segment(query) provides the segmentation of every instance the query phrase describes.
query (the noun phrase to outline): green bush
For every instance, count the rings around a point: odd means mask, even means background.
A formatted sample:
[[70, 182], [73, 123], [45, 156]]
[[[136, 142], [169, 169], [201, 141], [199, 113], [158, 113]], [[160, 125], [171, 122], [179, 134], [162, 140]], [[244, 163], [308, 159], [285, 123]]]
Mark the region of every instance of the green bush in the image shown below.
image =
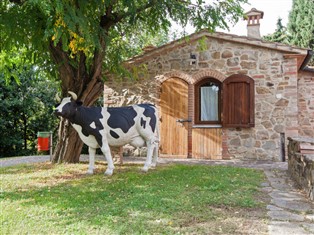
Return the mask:
[[11, 81], [6, 81], [3, 75], [0, 75], [0, 99], [1, 103], [0, 116], [0, 125], [1, 129], [0, 136], [0, 157], [5, 157], [37, 154], [37, 131], [56, 131], [58, 119], [52, 115], [53, 107], [55, 103], [54, 98], [57, 91], [57, 86], [56, 82], [50, 81], [36, 72], [33, 67], [29, 66], [18, 70], [14, 72], [18, 75], [18, 83], [12, 76]]

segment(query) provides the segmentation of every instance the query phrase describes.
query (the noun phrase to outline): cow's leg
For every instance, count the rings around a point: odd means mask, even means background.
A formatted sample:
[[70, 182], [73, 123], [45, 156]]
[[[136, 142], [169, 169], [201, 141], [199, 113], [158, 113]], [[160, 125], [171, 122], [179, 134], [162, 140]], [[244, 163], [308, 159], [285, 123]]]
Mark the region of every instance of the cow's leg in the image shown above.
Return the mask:
[[154, 142], [153, 144], [151, 140], [146, 142], [147, 146], [147, 154], [145, 163], [143, 168], [141, 169], [145, 172], [147, 172], [150, 167], [152, 163], [152, 158], [154, 147]]
[[119, 160], [120, 158], [119, 164], [122, 165], [123, 163], [123, 146], [119, 147]]
[[111, 175], [113, 174], [114, 166], [111, 153], [108, 143], [104, 141], [101, 150], [105, 156], [108, 166], [107, 165], [107, 170], [105, 171], [105, 175]]
[[159, 145], [156, 141], [154, 145], [153, 157], [151, 167], [156, 167], [158, 159], [158, 155]]
[[93, 174], [93, 172], [95, 168], [95, 159], [96, 149], [91, 147], [89, 147], [89, 167], [87, 173], [88, 174]]

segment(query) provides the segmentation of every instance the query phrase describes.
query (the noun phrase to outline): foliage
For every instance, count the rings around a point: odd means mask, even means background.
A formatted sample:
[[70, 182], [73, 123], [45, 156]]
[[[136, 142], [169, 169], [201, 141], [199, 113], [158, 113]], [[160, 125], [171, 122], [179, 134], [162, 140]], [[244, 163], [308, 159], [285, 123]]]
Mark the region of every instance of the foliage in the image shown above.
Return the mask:
[[198, 29], [205, 28], [212, 30], [216, 27], [227, 28], [227, 22], [236, 22], [242, 14], [241, 3], [248, 2], [244, 0], [228, 0], [220, 1], [216, 0], [206, 4], [202, 1], [179, 1], [175, 0], [157, 1], [134, 1], [126, 0], [120, 1], [98, 0], [89, 1], [81, 0], [70, 1], [66, 0], [42, 1], [34, 0], [3, 0], [0, 6], [1, 14], [0, 20], [1, 40], [1, 49], [10, 51], [13, 45], [19, 47], [24, 46], [28, 49], [21, 56], [29, 58], [36, 62], [52, 62], [47, 56], [49, 48], [60, 46], [67, 56], [64, 58], [64, 62], [69, 63], [73, 66], [78, 66], [83, 56], [85, 66], [91, 71], [96, 54], [101, 50], [105, 53], [104, 64], [106, 68], [117, 67], [117, 63], [129, 57], [130, 53], [127, 49], [138, 45], [148, 37], [164, 35], [171, 25], [171, 19], [184, 26], [189, 22]]
[[[306, 48], [311, 48], [309, 49], [314, 50], [314, 0], [293, 0], [292, 10], [289, 15], [288, 30], [290, 38], [290, 44], [295, 45]], [[314, 57], [310, 60], [309, 65], [314, 66]]]
[[[276, 31], [272, 34], [263, 37], [266, 41], [278, 42], [297, 46], [314, 50], [314, 0], [293, 0], [292, 9], [289, 14], [289, 19], [287, 28], [283, 26], [279, 18], [277, 22], [277, 27]], [[314, 66], [314, 56], [312, 59], [308, 64]]]
[[97, 175], [89, 176], [84, 175], [88, 164], [79, 164], [53, 165], [47, 164], [26, 165], [4, 168], [0, 168], [2, 193], [1, 198], [2, 212], [0, 216], [2, 224], [0, 230], [2, 234], [20, 233], [39, 234], [49, 233], [58, 234], [174, 234], [178, 233], [189, 234], [234, 234], [239, 232], [239, 225], [244, 222], [240, 217], [245, 216], [252, 221], [251, 212], [260, 210], [266, 206], [256, 196], [261, 196], [262, 192], [257, 190], [259, 186], [264, 179], [262, 171], [232, 167], [214, 166], [192, 166], [180, 165], [160, 166], [155, 170], [145, 174], [139, 172], [139, 167], [130, 165], [122, 166], [117, 166], [116, 173], [111, 177], [103, 177], [105, 165], [97, 163]]
[[19, 83], [16, 83], [12, 75], [11, 77], [11, 81], [5, 80], [3, 74], [0, 75], [0, 96], [1, 104], [0, 117], [1, 115], [0, 124], [1, 128], [0, 139], [0, 157], [11, 156], [16, 156], [28, 154], [34, 154], [36, 151], [36, 140], [38, 131], [50, 131], [56, 129], [56, 118], [52, 116], [52, 109], [54, 102], [54, 97], [57, 90], [57, 83], [49, 81], [39, 72], [37, 67], [26, 65], [14, 65], [10, 72], [18, 78]]
[[290, 42], [291, 44], [306, 48], [310, 48], [314, 50], [314, 0], [293, 0], [292, 10], [289, 15], [288, 29], [290, 36]]
[[286, 27], [282, 25], [282, 19], [280, 18], [278, 18], [277, 23], [277, 27], [274, 33], [272, 34], [267, 35], [262, 38], [265, 40], [275, 42], [284, 43], [288, 44], [289, 42], [289, 38], [287, 33], [287, 29]]

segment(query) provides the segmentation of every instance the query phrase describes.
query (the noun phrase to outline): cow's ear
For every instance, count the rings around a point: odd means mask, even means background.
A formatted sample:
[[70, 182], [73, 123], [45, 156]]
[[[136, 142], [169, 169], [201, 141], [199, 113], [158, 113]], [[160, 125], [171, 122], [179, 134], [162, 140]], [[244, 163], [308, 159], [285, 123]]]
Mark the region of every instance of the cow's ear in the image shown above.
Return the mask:
[[81, 101], [76, 101], [76, 103], [79, 107], [80, 106], [84, 103]]

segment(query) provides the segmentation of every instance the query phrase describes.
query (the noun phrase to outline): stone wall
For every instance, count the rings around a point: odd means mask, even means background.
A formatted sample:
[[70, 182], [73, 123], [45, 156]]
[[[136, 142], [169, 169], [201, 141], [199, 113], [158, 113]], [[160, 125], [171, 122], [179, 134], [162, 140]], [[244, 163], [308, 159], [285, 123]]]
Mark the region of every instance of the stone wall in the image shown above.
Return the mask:
[[299, 94], [298, 98], [299, 124], [299, 132], [300, 136], [303, 136], [314, 137], [314, 72], [302, 72], [299, 74], [298, 85], [298, 90]]
[[[183, 79], [189, 83], [189, 95], [193, 95], [193, 84], [201, 78], [200, 74], [209, 75], [221, 81], [233, 74], [246, 74], [255, 80], [255, 128], [227, 129], [223, 128], [222, 132], [223, 138], [223, 154], [231, 158], [273, 160], [280, 161], [280, 133], [284, 133], [288, 136], [297, 136], [299, 129], [298, 125], [297, 60], [293, 58], [286, 58], [282, 51], [214, 38], [206, 37], [197, 41], [177, 42], [167, 47], [161, 48], [156, 52], [147, 52], [142, 56], [131, 62], [137, 74], [137, 80], [128, 80], [106, 81], [105, 98], [109, 105], [118, 106], [144, 102], [155, 103], [158, 107], [159, 101], [160, 83], [171, 76]], [[194, 64], [190, 58], [191, 53], [197, 58]], [[194, 105], [192, 100], [189, 109], [194, 113]]]
[[[312, 200], [314, 200], [314, 138], [288, 138], [289, 142], [288, 147], [288, 171], [292, 179], [296, 182], [299, 187], [305, 191], [308, 197]], [[306, 150], [304, 146], [308, 146]], [[309, 147], [313, 146], [313, 148]], [[312, 154], [309, 153], [312, 152]]]

